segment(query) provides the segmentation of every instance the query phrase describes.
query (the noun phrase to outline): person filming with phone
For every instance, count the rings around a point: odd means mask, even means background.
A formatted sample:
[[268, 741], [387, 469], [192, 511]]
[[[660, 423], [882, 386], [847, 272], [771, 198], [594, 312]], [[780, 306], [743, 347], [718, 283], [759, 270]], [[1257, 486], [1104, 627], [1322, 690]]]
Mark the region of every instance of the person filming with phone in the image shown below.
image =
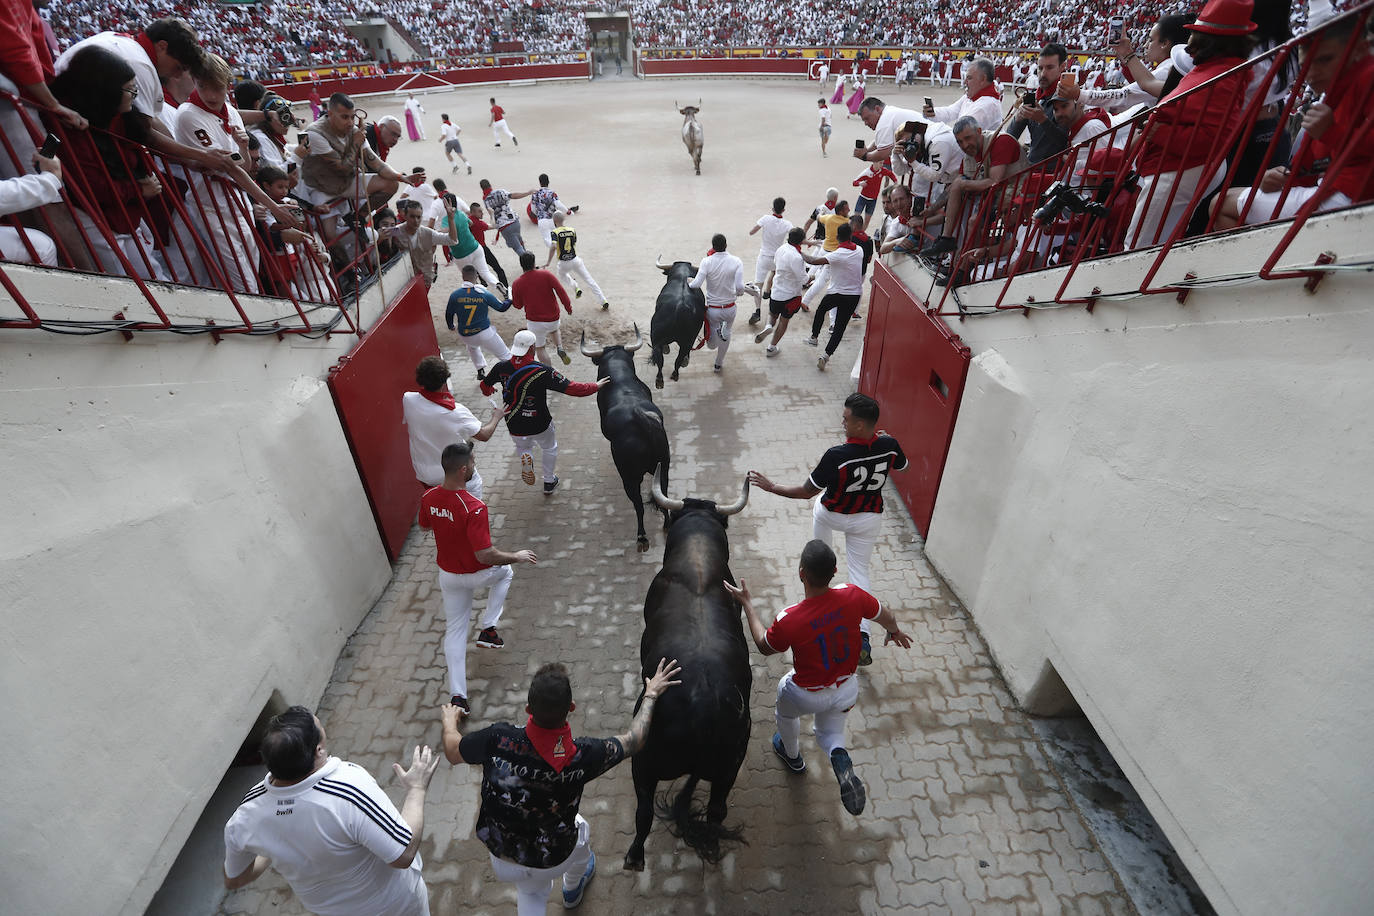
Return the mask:
[[1038, 90], [1026, 91], [1006, 132], [1018, 139], [1028, 130], [1030, 135], [1028, 157], [1032, 170], [1037, 170], [1038, 164], [1050, 160], [1067, 147], [1070, 135], [1056, 119], [1053, 104], [1059, 82], [1064, 74], [1068, 58], [1068, 51], [1062, 44], [1050, 43], [1043, 47], [1038, 60]]

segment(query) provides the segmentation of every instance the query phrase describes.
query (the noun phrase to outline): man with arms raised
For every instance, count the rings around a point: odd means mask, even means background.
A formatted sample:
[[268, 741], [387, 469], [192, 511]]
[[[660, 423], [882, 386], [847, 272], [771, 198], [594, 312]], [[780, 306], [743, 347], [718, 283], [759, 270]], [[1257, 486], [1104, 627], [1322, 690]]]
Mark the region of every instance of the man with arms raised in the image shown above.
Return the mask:
[[250, 884], [271, 866], [287, 880], [305, 908], [318, 916], [426, 916], [430, 913], [418, 850], [422, 833], [425, 794], [439, 759], [428, 746], [415, 748], [409, 769], [393, 763], [393, 770], [407, 793], [399, 812], [371, 775], [361, 767], [328, 755], [323, 724], [304, 706], [293, 706], [270, 720], [261, 745], [261, 755], [268, 767], [268, 776], [249, 791], [225, 828], [224, 884], [231, 890]]
[[528, 691], [524, 728], [503, 721], [465, 736], [458, 729], [463, 713], [455, 706], [441, 707], [444, 753], [450, 764], [482, 766], [481, 802], [475, 833], [489, 849], [492, 868], [498, 879], [517, 885], [519, 916], [543, 916], [554, 877], [561, 876], [564, 908], [578, 907], [595, 872], [595, 856], [590, 847], [588, 822], [578, 813], [584, 786], [644, 747], [657, 698], [670, 687], [680, 683], [677, 661], [660, 660], [654, 676], [645, 680], [643, 699], [627, 734], [604, 739], [574, 738], [567, 715], [576, 709], [566, 666], [554, 662], [537, 669]]
[[844, 808], [857, 817], [864, 809], [867, 795], [862, 781], [856, 774], [843, 740], [846, 714], [856, 703], [859, 691], [856, 670], [860, 654], [860, 624], [874, 619], [887, 631], [887, 640], [909, 649], [912, 639], [901, 630], [891, 611], [865, 590], [854, 585], [829, 586], [836, 572], [836, 556], [829, 546], [819, 539], [808, 542], [802, 552], [797, 575], [804, 588], [804, 600], [779, 612], [771, 626], [765, 628], [753, 606], [747, 583], [742, 579], [737, 587], [726, 581], [725, 587], [742, 605], [753, 641], [764, 656], [792, 650], [794, 667], [779, 680], [775, 712], [777, 729], [771, 743], [775, 753], [793, 773], [805, 772], [805, 762], [800, 753], [800, 718], [805, 715], [814, 715], [814, 735], [836, 774]]

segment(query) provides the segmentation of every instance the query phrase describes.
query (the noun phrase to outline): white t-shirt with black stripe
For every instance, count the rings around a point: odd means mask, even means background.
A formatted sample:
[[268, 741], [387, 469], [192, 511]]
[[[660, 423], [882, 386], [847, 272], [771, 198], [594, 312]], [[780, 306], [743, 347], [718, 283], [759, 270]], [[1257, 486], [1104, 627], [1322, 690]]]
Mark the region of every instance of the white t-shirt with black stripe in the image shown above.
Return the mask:
[[363, 912], [377, 916], [428, 916], [429, 909], [418, 852], [409, 868], [399, 870], [390, 866], [409, 846], [412, 834], [395, 806], [365, 769], [332, 756], [319, 770], [297, 784], [278, 788], [265, 779], [249, 791], [225, 828], [225, 873], [232, 876], [242, 874], [260, 854], [286, 879], [303, 905], [316, 916], [354, 916]]

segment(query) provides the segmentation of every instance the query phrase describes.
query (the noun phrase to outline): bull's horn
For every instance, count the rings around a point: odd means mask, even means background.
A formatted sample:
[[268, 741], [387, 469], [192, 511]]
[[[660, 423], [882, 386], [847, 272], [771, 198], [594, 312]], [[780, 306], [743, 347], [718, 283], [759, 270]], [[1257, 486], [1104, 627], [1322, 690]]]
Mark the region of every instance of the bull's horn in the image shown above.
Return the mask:
[[670, 269], [671, 265], [666, 265], [661, 262], [661, 252], [656, 255], [655, 264], [656, 268], [665, 273]]
[[746, 476], [742, 489], [740, 498], [734, 503], [728, 506], [718, 506], [717, 511], [723, 516], [729, 516], [738, 513], [744, 508], [748, 501], [750, 485]]
[[672, 500], [664, 495], [660, 481], [661, 465], [655, 469], [652, 481], [651, 495], [656, 505], [662, 509], [669, 511], [680, 511], [686, 503], [682, 500]]
[[586, 346], [585, 328], [581, 333], [580, 350], [583, 355], [593, 359], [600, 358], [604, 352], [604, 348], [599, 348], [594, 351], [588, 350]]
[[642, 345], [642, 335], [637, 326], [637, 321], [634, 325], [634, 329], [636, 334], [636, 342], [632, 345], [627, 345], [624, 348], [627, 353], [635, 353]]

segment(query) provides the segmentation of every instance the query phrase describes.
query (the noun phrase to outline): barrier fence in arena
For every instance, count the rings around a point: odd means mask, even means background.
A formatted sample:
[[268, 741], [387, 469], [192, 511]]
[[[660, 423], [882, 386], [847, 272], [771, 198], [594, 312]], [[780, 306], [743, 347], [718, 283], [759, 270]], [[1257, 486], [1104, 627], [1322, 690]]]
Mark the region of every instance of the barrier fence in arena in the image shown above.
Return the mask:
[[328, 384], [384, 546], [393, 562], [397, 560], [417, 512], [423, 488], [414, 476], [401, 401], [396, 393], [414, 387], [414, 368], [422, 358], [440, 352], [425, 286], [418, 276], [413, 278], [353, 349], [328, 371]]
[[883, 405], [882, 425], [904, 445], [909, 465], [907, 471], [893, 476], [891, 482], [908, 508], [914, 524], [924, 537], [928, 532], [966, 380], [971, 352], [937, 315], [927, 311], [886, 265], [879, 261], [874, 264], [859, 385], [859, 390], [875, 398]]
[[[1374, 106], [1374, 86], [1368, 59], [1352, 67], [1367, 50], [1366, 29], [1373, 4], [1367, 3], [1340, 18], [1354, 24], [1335, 64], [1337, 74], [1363, 73], [1347, 85], [1338, 76], [1331, 89], [1341, 121], [1328, 128], [1319, 140], [1302, 131], [1292, 149], [1293, 168], [1281, 174], [1270, 172], [1271, 164], [1288, 164], [1288, 127], [1317, 101], [1302, 92], [1316, 55], [1301, 53], [1308, 36], [1300, 36], [1100, 134], [964, 200], [957, 247], [951, 259], [953, 278], [931, 304], [943, 315], [963, 315], [953, 289], [968, 282], [1001, 281], [994, 309], [1023, 309], [1034, 303], [1017, 294], [1015, 279], [1045, 268], [1067, 267], [1052, 302], [1090, 304], [1102, 295], [1180, 293], [1182, 286], [1155, 283], [1169, 254], [1183, 239], [1220, 229], [1215, 201], [1230, 188], [1248, 189], [1236, 216], [1241, 224], [1291, 218], [1287, 231], [1254, 274], [1264, 279], [1319, 276], [1319, 265], [1278, 270], [1278, 263], [1306, 221], [1314, 214], [1369, 202], [1374, 176], [1370, 111]], [[1092, 299], [1066, 295], [1080, 264], [1129, 250], [1157, 248], [1143, 279], [1128, 290], [1094, 291]], [[1170, 133], [1167, 115], [1181, 111], [1203, 112], [1195, 129]], [[1242, 105], [1238, 126], [1232, 131], [1217, 130], [1211, 114]], [[1276, 103], [1265, 105], [1270, 88], [1285, 71], [1293, 75], [1292, 88]], [[927, 223], [923, 245], [940, 232], [940, 221]], [[1269, 124], [1278, 125], [1266, 141], [1264, 131]]]
[[[71, 130], [53, 118], [39, 119], [25, 102], [7, 94], [30, 138], [0, 134], [0, 152], [11, 162], [27, 161], [47, 131], [61, 140], [62, 202], [32, 210], [26, 221], [16, 215], [0, 218], [0, 223], [14, 230], [25, 257], [13, 258], [60, 269], [130, 278], [157, 320], [133, 320], [116, 313], [104, 321], [44, 318], [35, 311], [16, 279], [0, 269], [0, 282], [23, 316], [0, 315], [0, 328], [48, 328], [53, 330], [202, 331], [216, 335], [358, 333], [357, 300], [364, 283], [379, 270], [374, 242], [363, 226], [333, 247], [343, 253], [336, 268], [321, 256], [324, 219], [291, 203], [273, 214], [220, 173], [205, 172], [149, 151], [142, 144], [102, 129]], [[225, 293], [238, 321], [189, 322], [172, 318], [158, 297], [170, 294], [165, 283], [214, 290]], [[245, 295], [280, 300], [290, 306], [267, 321], [250, 317], [243, 299]], [[290, 241], [268, 228], [269, 218], [302, 234]]]

